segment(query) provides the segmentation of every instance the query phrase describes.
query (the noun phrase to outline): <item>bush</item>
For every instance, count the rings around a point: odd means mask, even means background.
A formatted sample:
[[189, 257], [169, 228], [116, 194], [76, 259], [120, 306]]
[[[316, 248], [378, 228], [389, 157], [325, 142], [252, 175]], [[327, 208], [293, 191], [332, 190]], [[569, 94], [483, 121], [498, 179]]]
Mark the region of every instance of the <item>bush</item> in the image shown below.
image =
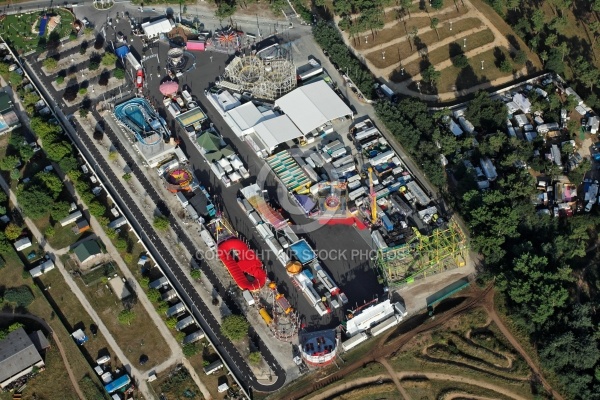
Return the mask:
[[52, 226], [48, 226], [45, 230], [44, 232], [44, 236], [48, 238], [52, 238], [55, 234], [55, 230]]
[[515, 63], [521, 65], [525, 64], [527, 61], [527, 57], [526, 53], [522, 50], [518, 50], [514, 55], [514, 59], [513, 57]]
[[191, 277], [196, 280], [201, 278], [201, 271], [198, 269], [192, 269], [190, 273]]
[[159, 216], [154, 218], [153, 224], [154, 228], [158, 230], [163, 231], [167, 230], [170, 224], [168, 218], [164, 216]]
[[6, 239], [12, 241], [16, 240], [20, 236], [22, 232], [22, 228], [14, 223], [10, 223], [5, 227], [4, 231]]
[[154, 303], [157, 303], [161, 298], [161, 292], [156, 289], [149, 289], [147, 293], [148, 299]]
[[175, 329], [175, 328], [177, 324], [177, 318], [173, 317], [171, 317], [166, 320], [166, 324], [169, 329]]
[[119, 250], [123, 250], [127, 249], [128, 245], [127, 240], [123, 238], [118, 238], [115, 243], [115, 247]]
[[227, 338], [232, 341], [238, 341], [248, 336], [248, 332], [249, 324], [243, 316], [239, 315], [229, 315], [222, 320], [221, 329], [221, 333]]
[[89, 112], [89, 110], [85, 108], [80, 108], [79, 111], [79, 116], [82, 118], [86, 118], [88, 116]]
[[99, 62], [91, 61], [88, 67], [89, 70], [91, 71], [98, 70], [100, 66]]
[[76, 33], [72, 31], [69, 36], [70, 41], [71, 40], [75, 40], [77, 39], [77, 35]]
[[13, 180], [18, 180], [20, 177], [20, 172], [19, 170], [15, 168], [16, 169], [11, 170], [10, 174], [10, 178]]
[[122, 177], [123, 180], [127, 181], [131, 180], [132, 176], [131, 173], [125, 173]]
[[43, 67], [49, 70], [53, 70], [57, 68], [58, 64], [57, 60], [53, 57], [48, 57], [42, 62]]
[[78, 92], [77, 93], [82, 96], [86, 94], [87, 92], [87, 88], [79, 88]]
[[131, 325], [131, 324], [135, 319], [136, 315], [132, 310], [128, 310], [124, 309], [118, 315], [118, 320], [120, 324], [125, 325]]
[[260, 363], [262, 359], [260, 352], [254, 351], [256, 352], [251, 352], [248, 357], [248, 361], [249, 360], [251, 364], [257, 365], [260, 364]]
[[4, 295], [4, 300], [9, 302], [14, 303], [21, 307], [26, 307], [30, 305], [34, 300], [34, 296], [31, 291], [29, 287], [25, 286], [21, 286], [19, 287], [11, 288], [7, 289]]
[[511, 62], [508, 60], [503, 60], [500, 65], [499, 69], [501, 72], [508, 73], [512, 72], [513, 68]]
[[185, 357], [189, 358], [199, 353], [200, 351], [200, 345], [199, 347], [197, 343], [189, 343], [185, 345], [184, 345], [182, 349], [183, 353]]
[[14, 322], [16, 323], [12, 323], [8, 328], [8, 331], [9, 333], [15, 331], [20, 328], [23, 328], [24, 326], [25, 325], [19, 322]]
[[88, 206], [90, 214], [96, 217], [104, 215], [106, 211], [106, 206], [101, 203], [97, 200], [94, 199], [94, 200], [90, 202]]
[[113, 71], [113, 76], [117, 79], [121, 80], [125, 78], [125, 72], [123, 69], [119, 68], [118, 68]]
[[103, 66], [114, 66], [117, 60], [117, 56], [115, 54], [108, 52], [107, 52], [103, 54], [101, 62]]

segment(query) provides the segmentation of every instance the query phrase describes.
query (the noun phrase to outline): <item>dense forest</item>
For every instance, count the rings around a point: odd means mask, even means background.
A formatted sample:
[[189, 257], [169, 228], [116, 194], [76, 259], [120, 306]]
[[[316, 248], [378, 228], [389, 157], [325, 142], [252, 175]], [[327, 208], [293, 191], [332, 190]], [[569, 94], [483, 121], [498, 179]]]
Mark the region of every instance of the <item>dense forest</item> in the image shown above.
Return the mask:
[[[484, 277], [495, 278], [497, 286], [504, 295], [507, 309], [517, 327], [528, 335], [537, 350], [544, 369], [553, 373], [560, 386], [560, 392], [573, 399], [600, 399], [600, 352], [597, 327], [600, 316], [594, 306], [600, 299], [600, 275], [597, 266], [600, 255], [596, 246], [598, 236], [596, 228], [600, 223], [598, 211], [563, 219], [537, 213], [531, 199], [536, 193], [535, 179], [528, 169], [516, 168], [517, 161], [523, 161], [535, 171], [554, 179], [561, 173], [549, 160], [534, 156], [534, 148], [540, 145], [541, 137], [532, 142], [511, 138], [503, 131], [507, 112], [503, 102], [491, 99], [485, 92], [479, 92], [466, 110], [466, 116], [482, 134], [477, 137], [454, 137], [441, 121], [448, 112], [430, 113], [426, 105], [418, 99], [405, 99], [396, 104], [381, 101], [375, 105], [377, 114], [388, 129], [420, 165], [429, 180], [441, 189], [448, 201], [466, 221], [470, 230], [472, 248], [484, 256]], [[367, 92], [376, 80], [344, 45], [336, 28], [322, 21], [313, 28], [315, 38], [335, 65], [348, 67], [348, 73], [360, 89]], [[463, 160], [477, 160], [481, 155], [493, 158], [500, 177], [488, 191], [479, 191], [473, 176], [463, 164]], [[577, 103], [571, 98], [562, 99], [551, 91], [548, 101], [531, 95], [532, 111], [542, 110], [547, 120], [558, 120], [561, 107], [571, 111]], [[570, 181], [580, 183], [589, 167], [589, 162], [569, 173]], [[442, 153], [450, 163], [446, 169], [441, 168], [440, 158]], [[578, 126], [569, 126], [572, 135], [577, 132]]]

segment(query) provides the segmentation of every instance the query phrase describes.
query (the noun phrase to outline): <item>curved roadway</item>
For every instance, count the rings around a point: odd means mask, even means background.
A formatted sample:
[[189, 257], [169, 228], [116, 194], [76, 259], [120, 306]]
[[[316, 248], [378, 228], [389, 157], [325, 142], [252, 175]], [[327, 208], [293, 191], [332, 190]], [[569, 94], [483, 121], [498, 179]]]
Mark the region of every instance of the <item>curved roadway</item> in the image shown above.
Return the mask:
[[[79, 126], [74, 129], [47, 90], [47, 81], [45, 86], [28, 64], [24, 63], [28, 73], [35, 83], [45, 96], [48, 103], [52, 105], [57, 115], [69, 133], [74, 143], [102, 180], [106, 189], [123, 211], [134, 229], [139, 233], [143, 242], [194, 315], [207, 335], [232, 372], [248, 393], [253, 389], [263, 392], [270, 392], [278, 390], [285, 384], [286, 374], [254, 329], [250, 327], [249, 336], [258, 348], [266, 362], [270, 365], [277, 379], [272, 385], [266, 385], [259, 383], [244, 359], [230, 341], [221, 335], [219, 324], [183, 272], [180, 266], [160, 239], [156, 235], [153, 227], [130, 198], [119, 179], [112, 171], [106, 160], [102, 157], [92, 140]], [[170, 212], [142, 171], [126, 152], [119, 152], [146, 190], [148, 194], [164, 215], [170, 215]], [[196, 254], [196, 247], [174, 218], [170, 216], [171, 225], [183, 244], [191, 254]], [[201, 268], [212, 283], [220, 289], [220, 293], [228, 293], [209, 268]], [[120, 149], [119, 140], [113, 131], [105, 131], [118, 151]], [[230, 299], [224, 297], [228, 307], [235, 312], [240, 312], [236, 304]], [[76, 107], [70, 107], [64, 111], [70, 113], [76, 111]]]

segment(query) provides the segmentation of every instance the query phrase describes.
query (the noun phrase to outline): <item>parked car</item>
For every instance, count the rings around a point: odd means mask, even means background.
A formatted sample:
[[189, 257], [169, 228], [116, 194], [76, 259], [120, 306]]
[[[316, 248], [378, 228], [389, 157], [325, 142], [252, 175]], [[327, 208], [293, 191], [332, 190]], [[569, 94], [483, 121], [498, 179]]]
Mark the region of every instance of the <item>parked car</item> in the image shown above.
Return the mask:
[[143, 82], [144, 78], [143, 69], [142, 71], [141, 69], [137, 71], [136, 78], [136, 87], [138, 88], [142, 88], [143, 86]]

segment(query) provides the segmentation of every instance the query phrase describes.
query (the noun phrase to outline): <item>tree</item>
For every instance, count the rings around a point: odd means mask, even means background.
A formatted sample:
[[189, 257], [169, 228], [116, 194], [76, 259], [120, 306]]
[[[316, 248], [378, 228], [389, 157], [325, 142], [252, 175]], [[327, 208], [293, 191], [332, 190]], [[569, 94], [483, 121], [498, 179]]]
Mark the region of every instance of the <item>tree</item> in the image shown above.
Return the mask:
[[22, 228], [19, 226], [13, 223], [9, 223], [5, 228], [4, 233], [7, 240], [13, 241], [17, 239], [20, 236], [22, 232]]
[[109, 153], [108, 157], [110, 161], [116, 161], [118, 158], [118, 152], [111, 150]]
[[58, 162], [60, 168], [64, 173], [69, 174], [73, 171], [76, 171], [78, 166], [78, 161], [72, 155], [68, 155], [64, 157]]
[[106, 211], [106, 206], [101, 203], [98, 200], [94, 199], [88, 204], [88, 208], [91, 215], [95, 217], [102, 216]]
[[34, 301], [34, 296], [28, 286], [22, 285], [24, 286], [15, 287], [7, 289], [4, 294], [4, 300], [16, 304], [20, 307], [27, 307]]
[[105, 52], [102, 57], [101, 60], [102, 65], [107, 67], [114, 66], [117, 60], [117, 56], [114, 54], [110, 52]]
[[481, 128], [489, 132], [495, 132], [504, 128], [506, 111], [506, 106], [502, 101], [493, 99], [488, 96], [487, 92], [481, 91], [476, 94], [474, 99], [469, 103], [464, 117], [473, 124], [477, 128]]
[[96, 61], [91, 61], [89, 65], [88, 64], [88, 68], [90, 71], [94, 71], [99, 69], [100, 65], [101, 64]]
[[47, 215], [53, 203], [53, 198], [47, 194], [47, 190], [38, 185], [33, 184], [25, 190], [19, 190], [17, 193], [17, 199], [25, 215], [33, 219], [38, 219]]
[[184, 356], [189, 358], [192, 357], [200, 352], [200, 347], [196, 344], [198, 343], [188, 343], [183, 346], [182, 349]]
[[28, 144], [21, 144], [19, 147], [19, 154], [21, 158], [24, 162], [28, 162], [33, 156], [34, 155], [34, 151], [32, 147]]
[[555, 268], [546, 257], [526, 252], [517, 257], [511, 270], [504, 273], [500, 286], [504, 288], [513, 302], [521, 306], [520, 311], [531, 321], [536, 324], [543, 324], [554, 314], [556, 309], [564, 307], [569, 295], [566, 284], [571, 281], [571, 270], [567, 267], [561, 267]]
[[555, 34], [550, 34], [546, 37], [545, 41], [545, 45], [549, 47], [554, 47], [558, 39], [557, 35]]
[[72, 151], [70, 143], [63, 141], [59, 141], [57, 142], [51, 143], [45, 147], [46, 153], [49, 159], [55, 162], [59, 162], [62, 158], [71, 153]]
[[77, 93], [80, 95], [83, 96], [87, 93], [87, 88], [82, 87], [80, 88], [79, 89]]
[[123, 69], [119, 68], [118, 68], [113, 71], [113, 76], [117, 79], [121, 80], [125, 78], [125, 72]]
[[124, 238], [118, 238], [115, 243], [115, 247], [119, 250], [123, 251], [127, 249], [128, 245], [128, 241]]
[[504, 59], [501, 63], [499, 69], [502, 72], [506, 73], [510, 73], [513, 71], [513, 67], [511, 63], [508, 59]]
[[193, 279], [197, 280], [201, 278], [201, 271], [199, 269], [195, 268], [190, 271], [190, 275], [192, 278]]
[[20, 162], [20, 160], [18, 156], [14, 155], [7, 155], [0, 159], [0, 170], [7, 171], [9, 171], [15, 169]]
[[539, 32], [544, 28], [545, 24], [545, 15], [543, 10], [538, 8], [534, 11], [532, 15], [531, 20], [533, 27], [534, 32], [538, 33]]
[[595, 44], [597, 40], [598, 36], [597, 36], [600, 32], [600, 21], [594, 21], [590, 23], [589, 22], [588, 27], [593, 34], [593, 44]]
[[431, 3], [432, 8], [436, 9], [437, 10], [441, 9], [443, 6], [443, 0], [431, 0], [430, 5]]
[[127, 325], [130, 326], [131, 324], [135, 319], [136, 315], [132, 310], [124, 309], [118, 315], [118, 322], [123, 325]]
[[169, 219], [167, 217], [163, 216], [158, 216], [154, 218], [153, 225], [155, 229], [162, 231], [164, 231], [168, 229], [170, 225]]
[[262, 362], [262, 357], [260, 353], [261, 352], [253, 351], [255, 352], [251, 352], [248, 356], [248, 360], [249, 360], [251, 364], [256, 365], [260, 364], [261, 360]]
[[223, 318], [220, 331], [225, 337], [232, 341], [239, 341], [248, 336], [248, 332], [249, 324], [245, 318], [240, 315], [235, 315], [233, 314]]
[[41, 182], [49, 190], [52, 196], [55, 200], [62, 191], [63, 187], [63, 183], [57, 175], [51, 172], [44, 172], [46, 171], [37, 173], [34, 177]]
[[167, 302], [163, 301], [161, 301], [157, 307], [157, 312], [160, 314], [165, 314], [167, 311], [169, 307], [169, 305]]
[[65, 78], [64, 76], [60, 75], [58, 76], [57, 76], [55, 80], [56, 84], [60, 85], [64, 82]]
[[409, 16], [409, 20], [411, 17], [410, 12], [413, 6], [413, 1], [411, 0], [400, 0], [400, 5], [402, 9], [403, 10], [408, 13]]
[[439, 33], [437, 29], [439, 24], [439, 19], [437, 18], [433, 18], [431, 19], [430, 28], [436, 31], [436, 34], [438, 38], [438, 40], [440, 40]]
[[122, 179], [125, 181], [130, 181], [132, 177], [132, 174], [130, 173], [125, 173], [124, 175], [123, 173]]
[[454, 66], [461, 69], [465, 68], [469, 66], [469, 62], [467, 57], [463, 54], [460, 54], [460, 55], [453, 57], [451, 60]]
[[18, 180], [20, 177], [20, 171], [16, 168], [10, 171], [10, 178], [13, 180]]
[[223, 1], [218, 4], [217, 10], [215, 12], [215, 17], [221, 21], [230, 17], [234, 14], [236, 10], [235, 3], [230, 5], [227, 1]]
[[43, 67], [49, 70], [54, 70], [56, 69], [58, 64], [57, 60], [53, 57], [48, 57], [42, 62]]
[[432, 85], [433, 87], [438, 82], [441, 76], [441, 72], [437, 71], [433, 65], [429, 65], [421, 74], [424, 81]]
[[89, 114], [89, 110], [86, 108], [80, 108], [79, 111], [79, 116], [82, 118], [86, 118]]

